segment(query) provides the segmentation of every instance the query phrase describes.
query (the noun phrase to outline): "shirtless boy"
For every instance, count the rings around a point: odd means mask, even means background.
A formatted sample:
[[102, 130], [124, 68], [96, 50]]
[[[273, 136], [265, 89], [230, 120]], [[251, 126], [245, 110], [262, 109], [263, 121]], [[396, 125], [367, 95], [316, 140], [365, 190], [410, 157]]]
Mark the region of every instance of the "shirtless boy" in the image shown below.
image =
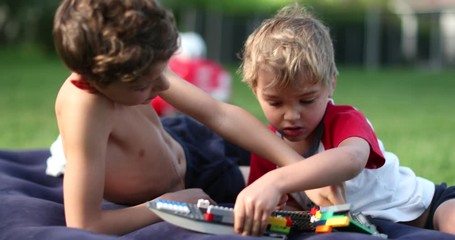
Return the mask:
[[[217, 162], [221, 166], [220, 183], [216, 178], [209, 181], [213, 186], [205, 188], [204, 181], [197, 181], [199, 167], [204, 167], [200, 161], [195, 163], [188, 160], [199, 156], [190, 156], [193, 150], [191, 146], [186, 145], [185, 139], [191, 139], [192, 135], [178, 136], [179, 131], [171, 132], [173, 124], [165, 125], [150, 105], [150, 100], [159, 95], [178, 110], [191, 116], [224, 138], [279, 165], [297, 161], [302, 158], [273, 134], [258, 120], [242, 109], [213, 99], [201, 90], [181, 79], [167, 69], [167, 62], [178, 47], [178, 35], [172, 14], [161, 7], [153, 0], [63, 0], [55, 15], [53, 32], [56, 48], [62, 60], [72, 73], [64, 82], [56, 98], [55, 109], [60, 133], [67, 162], [64, 179], [64, 201], [67, 226], [103, 233], [120, 235], [158, 221], [158, 217], [146, 208], [145, 202], [157, 198], [193, 202], [200, 198], [211, 198], [206, 194], [215, 189], [226, 189], [232, 201], [243, 186], [237, 184], [242, 177], [238, 169], [232, 167], [232, 163], [214, 158], [208, 160], [205, 165]], [[103, 199], [129, 206], [114, 210], [105, 210], [100, 207]], [[210, 150], [202, 149], [198, 155], [211, 154]], [[193, 126], [200, 125], [187, 119]], [[222, 197], [213, 200], [224, 201]], [[219, 136], [212, 141], [220, 141]]]

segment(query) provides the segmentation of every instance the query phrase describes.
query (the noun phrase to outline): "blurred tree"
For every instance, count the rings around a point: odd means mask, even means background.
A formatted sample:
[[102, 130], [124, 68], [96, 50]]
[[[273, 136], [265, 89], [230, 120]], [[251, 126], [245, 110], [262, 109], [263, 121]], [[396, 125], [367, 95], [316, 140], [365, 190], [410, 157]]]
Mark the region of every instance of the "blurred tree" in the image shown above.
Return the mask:
[[[355, 64], [365, 64], [366, 67], [375, 68], [381, 63], [381, 46], [383, 14], [388, 14], [388, 0], [256, 0], [220, 0], [216, 1], [206, 0], [181, 1], [177, 0], [162, 0], [162, 3], [173, 10], [177, 17], [179, 28], [183, 31], [197, 31], [206, 39], [208, 47], [208, 56], [219, 61], [226, 61], [231, 62], [236, 59], [235, 54], [239, 51], [247, 35], [252, 32], [263, 19], [271, 16], [279, 9], [285, 5], [296, 1], [307, 7], [331, 29], [335, 44], [340, 54], [336, 56], [340, 62], [347, 62]], [[230, 55], [225, 51], [233, 52]]]
[[[264, 19], [273, 15], [277, 10], [285, 5], [296, 1], [308, 7], [319, 18], [330, 27], [336, 51], [337, 62], [341, 64], [349, 64], [364, 65], [370, 68], [375, 68], [385, 63], [398, 64], [403, 57], [397, 55], [402, 53], [403, 46], [396, 43], [401, 34], [400, 22], [397, 18], [395, 13], [391, 13], [389, 4], [395, 0], [215, 0], [157, 0], [172, 10], [176, 17], [178, 26], [181, 31], [194, 31], [203, 36], [207, 43], [207, 57], [228, 64], [237, 64], [237, 55], [241, 49], [246, 38], [260, 23]], [[51, 30], [54, 13], [60, 1], [54, 0], [0, 0], [0, 45], [11, 44], [21, 45], [26, 44], [36, 45], [47, 53], [54, 53]], [[437, 41], [429, 41], [438, 29], [431, 26], [431, 31], [425, 31], [425, 26], [434, 21], [422, 21], [419, 25], [419, 41], [417, 47], [420, 53], [425, 53], [429, 55], [436, 53]], [[426, 45], [433, 45], [432, 49], [427, 49]], [[433, 54], [435, 59], [440, 55]]]
[[53, 46], [51, 33], [53, 16], [56, 8], [60, 2], [53, 0], [42, 0], [38, 1], [34, 0], [0, 0], [0, 44], [33, 44], [37, 45], [47, 52], [53, 51]]

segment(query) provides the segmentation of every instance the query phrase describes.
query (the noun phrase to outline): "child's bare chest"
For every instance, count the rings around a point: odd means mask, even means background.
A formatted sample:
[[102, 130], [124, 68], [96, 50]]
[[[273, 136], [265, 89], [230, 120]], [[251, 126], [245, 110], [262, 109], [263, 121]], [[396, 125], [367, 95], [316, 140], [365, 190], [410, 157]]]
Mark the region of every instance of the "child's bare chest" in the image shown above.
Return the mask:
[[184, 178], [186, 167], [186, 163], [184, 153], [182, 147], [165, 132], [158, 118], [140, 111], [133, 110], [123, 112], [119, 115], [116, 115], [115, 126], [109, 139], [106, 163], [106, 174], [105, 193], [106, 197], [114, 200], [118, 198], [125, 199], [129, 202], [141, 202], [152, 199], [167, 192], [182, 189], [184, 188]]

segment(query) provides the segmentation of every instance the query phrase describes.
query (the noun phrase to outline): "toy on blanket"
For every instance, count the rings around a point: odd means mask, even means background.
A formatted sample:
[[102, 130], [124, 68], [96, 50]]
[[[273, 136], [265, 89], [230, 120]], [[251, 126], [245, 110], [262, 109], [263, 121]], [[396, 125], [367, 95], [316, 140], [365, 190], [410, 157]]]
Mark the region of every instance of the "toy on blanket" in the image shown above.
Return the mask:
[[[350, 205], [340, 205], [307, 211], [288, 211], [278, 210], [273, 212], [270, 218], [268, 227], [263, 237], [277, 239], [275, 238], [286, 239], [288, 234], [292, 231], [301, 232], [307, 232], [314, 231], [318, 233], [327, 233], [333, 230], [358, 232], [365, 233], [382, 237], [387, 237], [377, 232], [373, 225], [367, 226], [351, 218], [349, 214]], [[209, 204], [208, 200], [200, 199], [197, 205], [188, 203], [165, 200], [158, 199], [147, 203], [148, 208], [164, 220], [180, 227], [194, 231], [212, 234], [235, 234], [233, 227], [234, 221], [233, 208], [213, 205]]]
[[[236, 234], [233, 228], [234, 219], [233, 214], [233, 208], [213, 205], [210, 205], [207, 200], [199, 200], [198, 205], [195, 204], [158, 199], [147, 203], [148, 208], [164, 220], [170, 223], [183, 228], [194, 231], [217, 235], [230, 234]], [[290, 217], [286, 216], [272, 216], [270, 219], [268, 229], [262, 238], [271, 239], [287, 239], [287, 235], [291, 231], [292, 225], [292, 221]], [[309, 223], [310, 215], [308, 211], [303, 217], [308, 219], [307, 223]]]
[[350, 204], [342, 204], [344, 205], [339, 205], [319, 208], [321, 209], [313, 208], [310, 213], [313, 215], [312, 222], [314, 222], [315, 228], [315, 232], [320, 233], [325, 233], [332, 232], [332, 230], [358, 232], [364, 233], [376, 236], [383, 238], [387, 238], [387, 235], [378, 232], [374, 224], [371, 224], [368, 220], [363, 214], [359, 213], [354, 214], [350, 214]]

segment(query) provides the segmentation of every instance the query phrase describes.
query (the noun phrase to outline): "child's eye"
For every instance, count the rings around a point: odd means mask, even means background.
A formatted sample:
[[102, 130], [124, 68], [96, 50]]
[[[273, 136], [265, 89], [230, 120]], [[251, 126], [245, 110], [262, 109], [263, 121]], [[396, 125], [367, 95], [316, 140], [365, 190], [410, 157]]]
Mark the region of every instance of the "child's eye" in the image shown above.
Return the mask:
[[147, 85], [136, 85], [138, 86], [134, 86], [132, 89], [135, 91], [141, 92], [147, 90], [149, 86]]
[[312, 99], [310, 100], [301, 100], [300, 103], [306, 105], [311, 104], [316, 100]]
[[134, 88], [133, 90], [138, 92], [142, 92], [146, 90], [148, 88], [146, 87], [142, 87], [138, 88]]
[[281, 102], [277, 102], [273, 101], [274, 102], [268, 102], [269, 105], [275, 107], [281, 106], [283, 104]]

